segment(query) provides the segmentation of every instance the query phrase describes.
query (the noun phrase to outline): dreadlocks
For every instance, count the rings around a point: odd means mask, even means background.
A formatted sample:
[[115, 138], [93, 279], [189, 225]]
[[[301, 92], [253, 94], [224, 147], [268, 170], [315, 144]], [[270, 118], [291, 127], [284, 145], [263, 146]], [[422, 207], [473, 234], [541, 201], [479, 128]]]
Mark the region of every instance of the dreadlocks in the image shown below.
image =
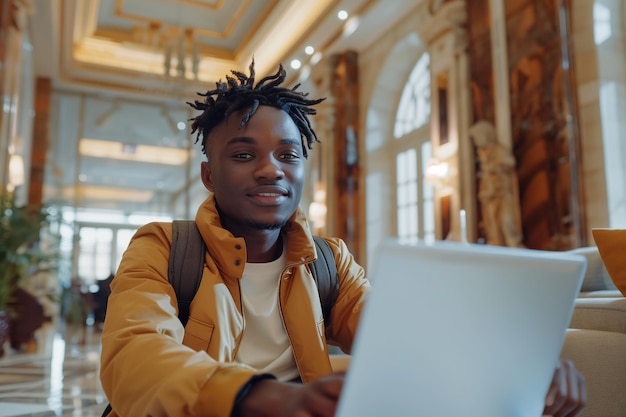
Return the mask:
[[283, 110], [291, 117], [301, 134], [303, 153], [304, 157], [308, 156], [307, 149], [312, 149], [313, 143], [319, 141], [307, 116], [316, 114], [316, 110], [310, 107], [321, 102], [324, 98], [312, 100], [306, 98], [308, 94], [296, 91], [300, 84], [290, 89], [280, 86], [286, 78], [286, 72], [281, 64], [276, 74], [264, 78], [255, 85], [254, 59], [248, 68], [251, 75], [247, 76], [239, 71], [232, 70], [233, 77], [226, 75], [226, 82], [218, 81], [215, 89], [208, 91], [204, 94], [197, 94], [206, 98], [202, 101], [196, 100], [192, 103], [188, 102], [190, 106], [203, 112], [192, 119], [192, 134], [197, 133], [195, 144], [202, 136], [202, 152], [206, 154], [207, 139], [211, 131], [220, 123], [228, 119], [229, 115], [244, 109], [249, 109], [240, 122], [240, 128], [244, 126], [255, 113], [260, 105], [270, 106]]

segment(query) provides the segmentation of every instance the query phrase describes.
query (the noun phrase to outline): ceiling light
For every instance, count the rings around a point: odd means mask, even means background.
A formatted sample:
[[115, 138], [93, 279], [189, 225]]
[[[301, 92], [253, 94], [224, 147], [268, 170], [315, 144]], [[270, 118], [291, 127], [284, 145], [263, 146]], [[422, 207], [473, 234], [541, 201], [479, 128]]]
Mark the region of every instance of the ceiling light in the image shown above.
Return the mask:
[[79, 141], [79, 150], [81, 155], [100, 158], [105, 158], [171, 165], [181, 165], [191, 158], [193, 151], [184, 149], [168, 147], [162, 147], [147, 145], [131, 145], [120, 142], [83, 138]]
[[178, 122], [176, 125], [179, 131], [184, 131], [186, 127], [186, 124], [183, 122]]
[[341, 10], [337, 13], [337, 17], [341, 20], [345, 20], [347, 19], [349, 15], [347, 11], [343, 10]]
[[359, 26], [361, 20], [357, 17], [359, 16], [354, 16], [347, 21], [344, 26], [343, 33], [344, 36], [347, 37], [351, 35], [356, 31]]
[[291, 68], [296, 70], [300, 68], [301, 66], [301, 61], [297, 59], [293, 59], [290, 64]]
[[314, 51], [315, 53], [315, 48], [312, 46], [306, 46], [304, 52], [308, 55], [313, 55]]
[[77, 189], [77, 196], [81, 199], [89, 200], [120, 201], [143, 202], [147, 202], [151, 200], [153, 196], [153, 192], [148, 190], [130, 189], [125, 189], [112, 187], [90, 186], [82, 186]]
[[312, 56], [310, 61], [311, 65], [315, 65], [322, 59], [323, 55], [321, 52], [317, 52]]

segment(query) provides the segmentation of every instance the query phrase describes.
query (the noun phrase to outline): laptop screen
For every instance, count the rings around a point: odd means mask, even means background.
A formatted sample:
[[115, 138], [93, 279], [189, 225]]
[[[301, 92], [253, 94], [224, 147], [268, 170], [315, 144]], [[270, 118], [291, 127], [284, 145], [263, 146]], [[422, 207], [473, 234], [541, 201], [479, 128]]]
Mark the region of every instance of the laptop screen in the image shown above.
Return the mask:
[[359, 326], [337, 415], [341, 417], [390, 415], [397, 416], [455, 416], [474, 417], [497, 416], [541, 416], [546, 395], [560, 352], [586, 266], [584, 257], [564, 253], [447, 242], [427, 244], [402, 245], [395, 241], [387, 241], [379, 248], [371, 277], [372, 289]]

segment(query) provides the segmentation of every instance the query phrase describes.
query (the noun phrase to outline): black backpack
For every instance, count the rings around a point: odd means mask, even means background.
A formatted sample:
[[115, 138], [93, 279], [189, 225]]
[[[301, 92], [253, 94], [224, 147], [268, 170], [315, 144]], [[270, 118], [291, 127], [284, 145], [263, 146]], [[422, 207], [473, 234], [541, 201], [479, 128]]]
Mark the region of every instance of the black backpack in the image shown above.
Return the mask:
[[[194, 221], [186, 220], [173, 221], [173, 234], [168, 269], [168, 278], [175, 291], [177, 296], [179, 312], [178, 316], [183, 325], [187, 323], [190, 305], [199, 287], [202, 275], [206, 246]], [[330, 324], [330, 313], [338, 296], [339, 284], [338, 274], [332, 251], [326, 241], [318, 236], [313, 236], [319, 258], [309, 266], [317, 286], [323, 313], [325, 327]]]
[[[184, 327], [188, 321], [190, 305], [199, 287], [202, 275], [206, 246], [194, 221], [178, 220], [173, 222], [173, 234], [168, 267], [168, 280], [173, 287], [177, 296], [179, 312], [178, 317]], [[310, 265], [312, 274], [316, 282], [321, 303], [325, 327], [330, 324], [330, 312], [338, 296], [339, 282], [337, 270], [332, 251], [326, 241], [318, 236], [314, 236], [318, 259]], [[109, 403], [101, 416], [106, 417], [112, 410]]]

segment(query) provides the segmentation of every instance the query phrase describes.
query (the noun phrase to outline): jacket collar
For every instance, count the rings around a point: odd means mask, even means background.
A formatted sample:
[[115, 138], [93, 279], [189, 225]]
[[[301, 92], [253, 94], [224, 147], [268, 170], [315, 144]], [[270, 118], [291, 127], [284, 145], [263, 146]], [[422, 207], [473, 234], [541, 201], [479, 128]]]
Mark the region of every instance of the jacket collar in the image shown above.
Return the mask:
[[[243, 271], [247, 257], [245, 239], [234, 237], [230, 232], [222, 227], [213, 192], [211, 193], [199, 207], [195, 219], [196, 223], [205, 242], [210, 256], [217, 265], [219, 269], [229, 276], [239, 278], [243, 275]], [[287, 265], [306, 263], [314, 260], [316, 254], [310, 228], [303, 210], [299, 207], [288, 221], [282, 231], [287, 253]]]

